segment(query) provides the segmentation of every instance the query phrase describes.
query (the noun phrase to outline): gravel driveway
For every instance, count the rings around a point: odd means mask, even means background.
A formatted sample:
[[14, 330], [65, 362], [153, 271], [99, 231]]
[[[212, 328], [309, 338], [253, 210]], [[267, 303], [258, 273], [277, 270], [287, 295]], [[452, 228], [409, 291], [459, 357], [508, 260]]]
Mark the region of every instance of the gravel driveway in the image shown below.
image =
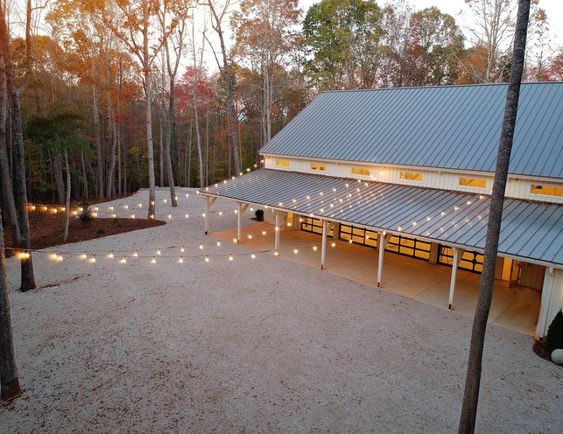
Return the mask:
[[[55, 264], [44, 255], [35, 254], [36, 276], [41, 289], [24, 294], [14, 291], [11, 297], [18, 363], [26, 397], [16, 401], [12, 409], [0, 409], [0, 431], [5, 433], [54, 432], [324, 432], [449, 433], [457, 431], [471, 322], [466, 317], [343, 279], [329, 273], [264, 253], [252, 260], [244, 246], [206, 244], [203, 252], [235, 254], [233, 262], [226, 257], [211, 257], [209, 264], [202, 259], [198, 244], [214, 241], [203, 235], [203, 201], [186, 189], [179, 189], [180, 207], [173, 210], [162, 202], [167, 191], [158, 190], [159, 218], [173, 217], [163, 226], [66, 246], [58, 250], [65, 260]], [[532, 338], [491, 325], [487, 337], [477, 431], [491, 433], [561, 432], [563, 425], [563, 369], [538, 358], [532, 351]], [[218, 200], [213, 208], [225, 210], [223, 217], [213, 214], [212, 231], [235, 226], [234, 204]], [[64, 253], [98, 251], [95, 265]], [[8, 260], [9, 282], [15, 289], [18, 280], [16, 259]], [[146, 202], [147, 192], [142, 190], [130, 199], [114, 201], [111, 205]], [[176, 259], [181, 245], [186, 249], [183, 265]], [[132, 258], [134, 249], [142, 256], [155, 256], [157, 264], [150, 264], [150, 257]], [[127, 264], [119, 264], [121, 250], [127, 251]], [[103, 252], [115, 251], [113, 260], [105, 257]], [[161, 246], [161, 257], [154, 252]]]

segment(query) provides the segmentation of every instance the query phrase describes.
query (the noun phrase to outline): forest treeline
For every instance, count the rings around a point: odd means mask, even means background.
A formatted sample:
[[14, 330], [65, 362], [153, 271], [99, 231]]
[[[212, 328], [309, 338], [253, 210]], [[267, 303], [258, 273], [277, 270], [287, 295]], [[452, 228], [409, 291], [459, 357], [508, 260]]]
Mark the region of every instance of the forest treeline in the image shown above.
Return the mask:
[[[324, 90], [404, 86], [423, 86], [507, 81], [510, 67], [509, 49], [515, 23], [515, 2], [508, 0], [469, 0], [463, 8], [471, 27], [461, 28], [454, 18], [434, 7], [416, 11], [405, 1], [382, 3], [370, 0], [322, 0], [303, 12], [297, 0], [245, 0], [235, 3], [229, 0], [27, 0], [19, 16], [25, 17], [25, 31], [12, 33], [9, 44], [13, 61], [14, 85], [21, 99], [27, 192], [30, 201], [64, 203], [69, 189], [72, 201], [116, 197], [145, 186], [203, 186], [238, 174], [258, 160], [258, 150], [319, 92]], [[533, 9], [526, 69], [527, 80], [561, 80], [563, 76], [563, 54], [552, 47], [548, 18], [537, 1]], [[12, 113], [8, 106], [3, 177], [14, 179], [17, 162]], [[13, 184], [3, 183], [2, 195], [4, 206]]]

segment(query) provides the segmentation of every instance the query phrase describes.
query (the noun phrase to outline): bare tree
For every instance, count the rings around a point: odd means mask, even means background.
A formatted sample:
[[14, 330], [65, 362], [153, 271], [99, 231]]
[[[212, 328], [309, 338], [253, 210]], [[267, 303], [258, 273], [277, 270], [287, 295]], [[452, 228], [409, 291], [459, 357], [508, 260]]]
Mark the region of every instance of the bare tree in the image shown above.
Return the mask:
[[499, 63], [500, 56], [504, 53], [504, 49], [511, 37], [514, 26], [514, 19], [515, 13], [513, 0], [466, 0], [466, 1], [475, 21], [475, 25], [470, 30], [474, 37], [476, 45], [486, 48], [486, 62], [484, 76], [479, 79], [484, 82], [491, 82], [495, 77], [501, 77], [503, 74], [496, 74], [496, 70]]
[[[137, 1], [127, 0], [114, 2], [121, 13], [121, 19], [116, 21], [106, 18], [107, 23], [128, 48], [137, 58], [141, 65], [143, 73], [143, 84], [145, 96], [146, 133], [149, 180], [149, 196], [148, 219], [155, 219], [155, 189], [154, 152], [152, 129], [152, 91], [151, 70], [156, 56], [169, 36], [177, 27], [177, 20], [172, 20], [157, 39], [156, 44], [153, 44], [155, 36], [155, 26], [153, 22], [158, 16], [161, 1], [143, 0]], [[169, 7], [173, 1], [168, 0]], [[178, 4], [183, 3], [178, 0]]]
[[[6, 90], [10, 103], [12, 122], [14, 152], [15, 156], [14, 182], [15, 200], [20, 230], [20, 238], [18, 241], [18, 246], [23, 249], [29, 250], [31, 247], [31, 238], [29, 226], [27, 192], [25, 162], [22, 120], [20, 101], [20, 92], [22, 91], [15, 86], [11, 56], [5, 9], [3, 4], [0, 4], [0, 48], [4, 61], [4, 68], [6, 80]], [[36, 288], [33, 270], [32, 258], [30, 254], [29, 257], [21, 261], [21, 290], [25, 291]]]
[[484, 342], [487, 324], [492, 298], [498, 247], [504, 203], [504, 198], [516, 120], [521, 81], [524, 67], [526, 41], [530, 7], [530, 0], [519, 0], [510, 78], [507, 91], [506, 103], [499, 146], [488, 221], [486, 241], [484, 253], [484, 262], [478, 303], [474, 317], [464, 395], [462, 410], [459, 425], [459, 434], [474, 433], [481, 377]]
[[10, 311], [10, 306], [6, 276], [6, 266], [4, 244], [4, 235], [2, 223], [2, 213], [0, 208], [0, 374], [1, 394], [2, 400], [9, 400], [21, 395], [22, 391], [20, 387], [14, 349]]
[[[211, 26], [219, 38], [222, 61], [220, 61], [213, 50], [215, 58], [223, 80], [225, 84], [226, 96], [226, 114], [228, 134], [231, 144], [230, 149], [234, 165], [234, 169], [237, 174], [241, 172], [241, 155], [240, 145], [236, 129], [237, 121], [235, 114], [233, 90], [234, 82], [234, 75], [231, 69], [231, 62], [225, 40], [225, 32], [223, 28], [224, 21], [226, 18], [228, 10], [231, 5], [230, 0], [225, 0], [221, 6], [212, 0], [210, 0], [205, 4], [209, 7], [211, 18]], [[212, 50], [214, 48], [207, 37], [206, 38]]]

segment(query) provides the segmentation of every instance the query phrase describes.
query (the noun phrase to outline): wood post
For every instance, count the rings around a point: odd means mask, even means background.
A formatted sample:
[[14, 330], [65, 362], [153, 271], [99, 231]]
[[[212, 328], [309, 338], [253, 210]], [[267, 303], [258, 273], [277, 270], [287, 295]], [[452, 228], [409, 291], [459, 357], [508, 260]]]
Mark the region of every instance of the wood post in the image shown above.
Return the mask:
[[382, 273], [383, 265], [384, 253], [389, 236], [387, 235], [385, 231], [381, 231], [379, 235], [378, 250], [378, 258], [377, 281], [377, 287], [382, 287]]
[[237, 243], [241, 243], [242, 230], [242, 226], [241, 228], [242, 222], [242, 203], [238, 202], [237, 203], [237, 234], [236, 239], [237, 237]]
[[204, 231], [205, 235], [207, 235], [209, 231], [209, 218], [211, 203], [210, 205], [210, 201], [211, 197], [207, 196], [205, 198], [205, 203], [204, 222]]
[[455, 287], [457, 272], [459, 261], [464, 252], [464, 251], [453, 246], [452, 250], [452, 254], [453, 258], [451, 276], [449, 292], [448, 303], [448, 309], [453, 311], [453, 301], [454, 297]]
[[326, 259], [326, 246], [327, 230], [328, 222], [324, 220], [321, 220], [322, 228], [322, 234], [321, 255], [321, 268], [322, 270], [326, 269], [325, 263]]
[[278, 211], [274, 211], [275, 217], [275, 240], [274, 251], [276, 254], [279, 253], [280, 239], [280, 234], [281, 230], [280, 223], [280, 215]]

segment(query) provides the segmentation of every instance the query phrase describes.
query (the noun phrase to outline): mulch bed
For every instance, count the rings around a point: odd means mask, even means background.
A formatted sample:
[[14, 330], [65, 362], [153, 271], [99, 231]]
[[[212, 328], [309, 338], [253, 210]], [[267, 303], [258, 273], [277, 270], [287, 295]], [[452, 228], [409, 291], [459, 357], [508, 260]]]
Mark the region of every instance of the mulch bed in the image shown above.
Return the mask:
[[[89, 222], [85, 224], [76, 218], [71, 217], [67, 243], [73, 243], [143, 229], [165, 225], [164, 221], [157, 220], [122, 218], [94, 218]], [[41, 249], [63, 244], [64, 220], [64, 213], [59, 213], [55, 215], [41, 212], [29, 212], [32, 249]], [[5, 236], [5, 245], [8, 247], [14, 247], [10, 228], [6, 227], [4, 232]], [[6, 257], [14, 255], [12, 249], [6, 249]]]

